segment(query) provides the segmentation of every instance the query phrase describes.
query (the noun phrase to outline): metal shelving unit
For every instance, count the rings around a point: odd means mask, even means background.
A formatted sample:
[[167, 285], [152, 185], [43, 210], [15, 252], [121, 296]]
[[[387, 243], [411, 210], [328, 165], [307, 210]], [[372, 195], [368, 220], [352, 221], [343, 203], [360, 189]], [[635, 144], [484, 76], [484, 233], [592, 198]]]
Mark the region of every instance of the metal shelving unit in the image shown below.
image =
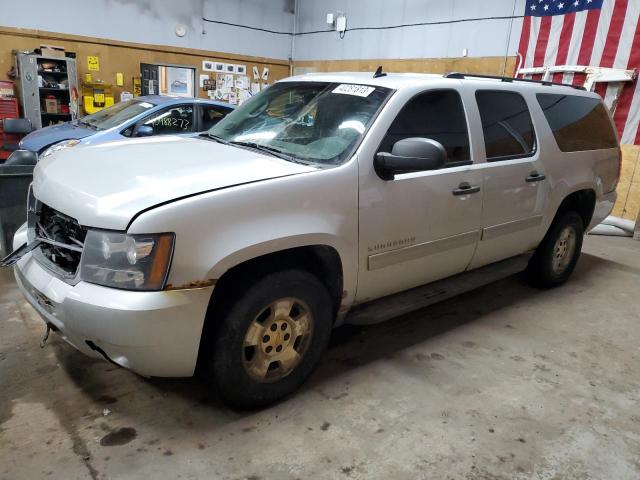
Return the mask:
[[[78, 89], [76, 63], [75, 58], [66, 57], [58, 58], [44, 56], [33, 53], [16, 53], [16, 63], [18, 74], [17, 84], [24, 117], [29, 119], [35, 129], [62, 122], [76, 119], [78, 115]], [[46, 99], [55, 100], [57, 105], [57, 112], [46, 112]]]

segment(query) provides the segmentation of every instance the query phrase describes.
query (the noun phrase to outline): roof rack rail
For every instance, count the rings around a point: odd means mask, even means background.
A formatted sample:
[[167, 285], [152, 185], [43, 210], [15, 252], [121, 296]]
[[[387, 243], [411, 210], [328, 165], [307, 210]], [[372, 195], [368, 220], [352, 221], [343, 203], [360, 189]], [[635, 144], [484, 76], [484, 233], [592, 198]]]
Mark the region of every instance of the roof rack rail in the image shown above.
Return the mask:
[[541, 84], [547, 86], [562, 86], [569, 87], [580, 90], [587, 90], [582, 86], [541, 80], [537, 80], [518, 78], [499, 76], [492, 75], [472, 74], [456, 72], [452, 72], [444, 75], [444, 78], [459, 79], [464, 79], [468, 77], [499, 80], [502, 82], [523, 82]]

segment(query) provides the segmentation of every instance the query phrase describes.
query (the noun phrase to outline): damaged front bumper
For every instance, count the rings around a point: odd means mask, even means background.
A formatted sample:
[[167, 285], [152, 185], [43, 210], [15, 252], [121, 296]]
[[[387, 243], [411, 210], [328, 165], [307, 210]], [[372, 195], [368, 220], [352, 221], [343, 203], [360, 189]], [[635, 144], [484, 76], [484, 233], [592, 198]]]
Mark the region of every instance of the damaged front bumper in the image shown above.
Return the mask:
[[114, 289], [83, 282], [71, 285], [58, 278], [36, 260], [31, 252], [24, 253], [16, 262], [14, 267], [17, 284], [28, 302], [34, 307], [47, 324], [51, 325], [66, 341], [88, 356], [107, 359], [144, 376], [179, 377], [194, 375], [202, 329], [213, 287], [186, 290], [141, 292]]

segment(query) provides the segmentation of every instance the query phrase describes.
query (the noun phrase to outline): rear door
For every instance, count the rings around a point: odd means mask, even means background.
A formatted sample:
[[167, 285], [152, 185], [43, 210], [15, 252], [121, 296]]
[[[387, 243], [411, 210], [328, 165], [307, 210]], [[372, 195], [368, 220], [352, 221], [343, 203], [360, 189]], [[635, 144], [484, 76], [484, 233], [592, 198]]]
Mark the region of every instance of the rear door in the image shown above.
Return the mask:
[[483, 193], [482, 222], [482, 234], [470, 268], [474, 268], [522, 253], [533, 248], [539, 243], [543, 218], [549, 190], [549, 182], [546, 177], [536, 139], [536, 134], [527, 103], [523, 95], [515, 91], [479, 89], [475, 94], [485, 148], [484, 163], [481, 168]]

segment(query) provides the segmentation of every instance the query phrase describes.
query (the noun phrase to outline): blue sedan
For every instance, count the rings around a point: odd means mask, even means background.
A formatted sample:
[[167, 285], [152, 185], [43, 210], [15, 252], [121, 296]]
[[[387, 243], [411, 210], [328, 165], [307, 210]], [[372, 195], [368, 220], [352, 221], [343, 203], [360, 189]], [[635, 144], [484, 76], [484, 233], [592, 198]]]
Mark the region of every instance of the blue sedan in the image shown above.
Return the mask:
[[42, 128], [27, 135], [19, 144], [19, 148], [39, 155], [52, 145], [67, 140], [79, 140], [83, 143], [93, 143], [126, 138], [159, 135], [190, 135], [208, 130], [236, 107], [230, 104], [202, 99], [164, 96], [141, 96], [128, 101], [119, 103], [95, 113], [74, 121]]

